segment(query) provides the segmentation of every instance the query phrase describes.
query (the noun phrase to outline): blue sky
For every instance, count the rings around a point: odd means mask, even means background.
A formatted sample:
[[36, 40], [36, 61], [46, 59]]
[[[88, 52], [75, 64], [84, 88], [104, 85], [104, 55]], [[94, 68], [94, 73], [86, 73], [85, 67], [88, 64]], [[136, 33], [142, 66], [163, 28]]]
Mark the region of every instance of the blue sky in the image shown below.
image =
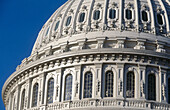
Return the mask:
[[[22, 60], [30, 55], [32, 48], [37, 37], [38, 33], [43, 25], [58, 7], [65, 3], [68, 0], [0, 0], [0, 59], [1, 57], [0, 64], [0, 90], [2, 90], [2, 87], [6, 79], [15, 71], [16, 67], [20, 64]], [[0, 98], [0, 110], [5, 110], [2, 100], [2, 98]]]

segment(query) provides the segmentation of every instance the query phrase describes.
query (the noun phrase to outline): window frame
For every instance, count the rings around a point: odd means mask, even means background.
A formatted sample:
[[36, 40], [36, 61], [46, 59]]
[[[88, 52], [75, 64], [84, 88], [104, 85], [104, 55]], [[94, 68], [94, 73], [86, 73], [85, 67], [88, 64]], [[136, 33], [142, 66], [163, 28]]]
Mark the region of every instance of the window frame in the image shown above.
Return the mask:
[[[24, 105], [25, 101], [26, 90], [25, 87], [22, 91], [21, 89], [22, 93], [21, 91], [21, 98], [20, 109], [23, 110], [24, 110], [25, 104]], [[24, 97], [23, 95], [24, 92]]]
[[[73, 99], [73, 75], [70, 73], [69, 73], [65, 76], [64, 87], [64, 101], [69, 101]], [[65, 79], [69, 76], [71, 76], [72, 80], [71, 81], [72, 85], [71, 83], [72, 90], [71, 91], [71, 96], [70, 97], [72, 98], [67, 100], [65, 96], [66, 96], [66, 85], [67, 87], [66, 82], [67, 80]]]
[[[58, 20], [54, 23], [55, 25], [54, 26], [54, 30], [52, 31], [56, 32], [60, 29], [59, 28], [61, 22], [62, 21]], [[58, 22], [58, 26], [56, 30], [56, 28]]]
[[[116, 23], [119, 17], [118, 13], [119, 15], [119, 7], [118, 9], [117, 4], [113, 5], [109, 5], [109, 8], [107, 10], [107, 15], [108, 25], [109, 27], [113, 27], [115, 24], [113, 23]], [[112, 19], [108, 16], [110, 16], [110, 10], [113, 9], [116, 11], [115, 17], [116, 18]]]
[[[125, 18], [130, 21], [131, 20], [132, 20], [132, 15], [133, 17], [132, 12], [132, 10], [128, 9], [126, 9], [125, 12]], [[128, 16], [131, 18], [128, 18], [127, 11], [129, 11], [131, 15], [131, 16]]]
[[49, 25], [46, 29], [44, 36], [47, 37], [49, 34], [50, 30], [50, 26]]
[[[78, 23], [80, 23], [85, 23], [87, 14], [86, 13], [85, 11], [81, 11], [79, 14], [78, 19]], [[80, 18], [82, 13], [86, 14], [84, 16], [84, 20], [81, 22], [80, 22]]]
[[[135, 17], [134, 13], [135, 13], [133, 8], [131, 7], [126, 7], [124, 10], [124, 17], [125, 21], [129, 21], [132, 22], [136, 19], [134, 19]], [[132, 14], [132, 18], [131, 19], [127, 19], [126, 16], [126, 10], [131, 10]]]
[[[114, 97], [114, 90], [115, 80], [114, 76], [115, 78], [114, 72], [111, 70], [107, 70], [104, 75], [104, 97], [106, 98], [110, 98]], [[113, 85], [112, 96], [106, 96], [106, 80], [107, 82], [106, 76], [108, 72], [111, 72], [113, 76], [113, 83], [112, 87]]]
[[[39, 93], [39, 83], [37, 82], [35, 82], [32, 88], [32, 95], [31, 106], [33, 107], [37, 107], [38, 105]], [[37, 94], [37, 100], [36, 105], [33, 105], [33, 101], [34, 93], [34, 88], [37, 84], [38, 85]]]
[[[144, 9], [140, 11], [140, 16], [142, 24], [143, 23], [150, 23], [150, 14], [148, 10]], [[144, 11], [147, 13], [148, 21], [145, 21], [141, 18], [143, 17], [142, 14], [143, 10]]]
[[[82, 86], [81, 90], [82, 89], [81, 95], [83, 100], [84, 99], [85, 100], [94, 98], [95, 90], [95, 77], [96, 77], [94, 69], [91, 67], [85, 67], [83, 71], [82, 82], [81, 86]], [[92, 81], [93, 79], [92, 90], [92, 97], [90, 98], [84, 98], [84, 87], [85, 77], [84, 77], [87, 72], [91, 72], [93, 76], [93, 77]]]
[[[156, 93], [157, 91], [157, 86], [156, 88], [157, 82], [156, 83], [157, 79], [157, 78], [155, 74], [153, 73], [149, 73], [147, 77], [147, 84], [148, 82], [147, 87], [147, 97], [148, 95], [147, 100], [156, 101], [157, 99]], [[148, 78], [149, 80], [149, 75], [154, 75], [155, 79], [155, 99], [149, 99], [149, 90], [148, 92], [149, 88], [149, 83], [150, 85]]]
[[[138, 76], [136, 76], [134, 71], [128, 71], [126, 74], [126, 83], [125, 81], [126, 85], [126, 89], [125, 92], [126, 98], [131, 98], [135, 98], [135, 96], [136, 86], [135, 88], [136, 84], [135, 85], [136, 77]], [[127, 95], [127, 91], [128, 87], [127, 89], [128, 81], [129, 81], [128, 78], [128, 74], [131, 74], [132, 72], [134, 76], [132, 77], [134, 78], [133, 81], [133, 86], [130, 88], [133, 88], [133, 93], [134, 91], [133, 96], [129, 96], [129, 97]]]
[[[54, 85], [53, 98], [53, 102], [57, 100], [59, 101], [57, 96], [56, 100], [55, 98], [56, 94], [56, 86], [59, 86], [59, 91], [60, 91], [60, 83], [59, 81], [56, 85], [56, 80], [58, 73], [57, 75], [55, 71], [53, 72], [49, 72], [46, 77], [45, 84], [45, 92], [44, 99], [45, 97], [44, 102], [44, 104], [48, 105], [47, 100], [48, 96], [47, 93], [48, 87], [48, 83], [49, 79], [53, 78], [54, 80]], [[60, 76], [60, 75], [59, 74], [59, 76]], [[59, 93], [60, 93], [60, 92], [59, 92]]]
[[[98, 7], [96, 6], [92, 11], [91, 17], [91, 21], [94, 22], [100, 22], [102, 18], [103, 14], [103, 12], [102, 7]], [[94, 20], [93, 17], [94, 17], [94, 13], [97, 9], [98, 10], [100, 11], [100, 15], [98, 20]]]
[[[52, 77], [48, 79], [47, 84], [47, 96], [46, 100], [47, 104], [50, 104], [54, 102], [54, 89], [55, 85], [54, 87], [55, 81], [56, 80]], [[53, 85], [52, 98], [52, 102], [48, 102], [48, 96], [50, 91], [49, 90], [49, 85], [50, 87], [49, 82], [51, 80], [53, 80]]]
[[[94, 21], [97, 21], [101, 19], [101, 10], [100, 9], [96, 9], [93, 11], [92, 18]], [[94, 19], [95, 15], [95, 11], [96, 12], [99, 11], [99, 18], [98, 19]]]
[[[94, 77], [92, 72], [90, 71], [89, 71], [85, 73], [84, 76], [83, 89], [83, 99], [86, 99], [94, 97], [93, 96], [93, 86], [94, 82], [93, 77]], [[91, 88], [92, 92], [91, 90], [91, 96], [89, 97], [85, 97], [85, 83], [86, 85], [85, 81], [85, 77], [87, 74], [91, 74], [92, 76], [92, 80], [91, 78], [92, 82], [91, 80], [92, 83]]]
[[[165, 19], [163, 13], [160, 13], [161, 12], [157, 13], [156, 14], [156, 21], [157, 25], [161, 26], [165, 26]], [[158, 16], [157, 18], [158, 14], [160, 14], [160, 15], [162, 18], [162, 23], [164, 24], [159, 24], [158, 20]]]
[[[69, 27], [72, 23], [73, 17], [72, 15], [68, 15], [66, 18], [64, 25], [65, 27]], [[68, 25], [67, 24], [68, 18], [71, 17], [71, 19]]]
[[62, 89], [61, 87], [62, 91], [63, 94], [61, 96], [61, 101], [64, 102], [71, 101], [69, 100], [64, 100], [65, 98], [65, 92], [64, 94], [65, 90], [65, 80], [67, 75], [71, 74], [72, 76], [72, 99], [71, 100], [75, 99], [74, 98], [75, 90], [74, 85], [76, 81], [75, 78], [75, 72], [71, 69], [67, 69], [63, 71], [65, 72], [64, 73], [62, 79], [63, 77], [62, 84]]
[[[116, 21], [117, 20], [117, 16], [118, 10], [117, 8], [108, 8], [108, 16], [107, 16], [109, 20]], [[110, 10], [115, 10], [115, 18], [111, 19], [113, 18], [110, 18]]]

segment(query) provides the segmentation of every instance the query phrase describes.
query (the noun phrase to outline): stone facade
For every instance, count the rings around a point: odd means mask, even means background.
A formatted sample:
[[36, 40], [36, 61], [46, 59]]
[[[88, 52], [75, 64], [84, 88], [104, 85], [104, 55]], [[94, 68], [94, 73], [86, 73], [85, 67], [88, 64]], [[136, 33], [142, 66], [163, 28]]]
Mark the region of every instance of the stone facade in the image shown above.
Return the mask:
[[[93, 109], [98, 110], [109, 109], [107, 110], [116, 109], [136, 109], [163, 109], [167, 110], [170, 109], [170, 27], [169, 23], [170, 19], [170, 2], [166, 0], [85, 0], [69, 0], [55, 12], [45, 24], [39, 34], [32, 51], [30, 57], [24, 59], [21, 64], [17, 67], [15, 72], [7, 79], [3, 87], [2, 95], [6, 110], [56, 110], [60, 109], [64, 110], [71, 109]], [[86, 73], [91, 73], [91, 76], [86, 77]], [[107, 72], [110, 72], [111, 76], [107, 77]], [[86, 97], [86, 92], [89, 92], [90, 96]], [[88, 83], [88, 90], [86, 87], [86, 83]], [[70, 74], [69, 80], [66, 80]], [[67, 84], [67, 81], [72, 82]]]

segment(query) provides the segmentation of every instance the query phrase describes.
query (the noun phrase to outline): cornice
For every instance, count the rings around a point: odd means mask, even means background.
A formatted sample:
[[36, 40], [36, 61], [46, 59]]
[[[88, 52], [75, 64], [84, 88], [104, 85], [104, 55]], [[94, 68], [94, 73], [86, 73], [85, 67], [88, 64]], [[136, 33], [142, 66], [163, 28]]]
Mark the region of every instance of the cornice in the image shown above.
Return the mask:
[[[140, 63], [139, 61], [135, 61], [138, 60], [138, 55], [139, 56], [145, 56], [149, 58], [147, 62], [150, 60], [154, 60], [152, 57], [160, 59], [170, 60], [170, 55], [165, 53], [159, 53], [146, 50], [142, 50], [126, 49], [125, 48], [119, 49], [110, 49], [106, 48], [108, 49], [87, 49], [74, 52], [67, 52], [59, 54], [48, 56], [42, 59], [37, 60], [26, 65], [21, 68], [13, 73], [6, 81], [3, 87], [2, 92], [2, 96], [4, 99], [4, 93], [7, 86], [14, 78], [19, 77], [18, 75], [19, 75], [26, 71], [36, 69], [35, 67], [38, 67], [38, 65], [44, 65], [42, 64], [46, 63], [48, 67], [49, 66], [51, 61], [51, 63], [54, 62], [55, 64], [55, 61], [59, 60], [59, 63], [62, 63], [64, 60], [61, 60], [61, 59], [68, 59], [69, 57], [74, 58], [74, 62], [76, 56], [79, 56], [80, 60], [79, 58], [80, 61], [82, 57], [83, 59], [83, 56], [95, 55], [99, 54], [102, 59], [101, 59], [98, 61], [108, 62], [103, 60], [104, 59], [102, 58], [107, 59], [103, 57], [106, 56], [103, 54], [114, 54], [118, 55], [116, 59], [117, 64], [118, 62], [119, 61], [120, 63], [124, 61], [124, 63]], [[137, 58], [134, 62], [128, 62], [129, 57], [135, 56], [133, 55], [136, 55], [137, 56], [132, 58]], [[64, 62], [63, 64], [67, 66], [66, 64], [68, 63], [67, 60], [65, 60], [65, 64]], [[150, 64], [151, 65], [150, 63], [146, 63], [146, 65]], [[113, 62], [112, 60], [110, 63]], [[79, 63], [83, 64], [82, 62]], [[121, 58], [120, 61], [119, 58]], [[122, 58], [124, 59], [122, 60], [121, 60]], [[93, 63], [95, 61], [94, 59]], [[109, 60], [107, 61], [109, 62]], [[122, 56], [123, 54], [123, 57]]]

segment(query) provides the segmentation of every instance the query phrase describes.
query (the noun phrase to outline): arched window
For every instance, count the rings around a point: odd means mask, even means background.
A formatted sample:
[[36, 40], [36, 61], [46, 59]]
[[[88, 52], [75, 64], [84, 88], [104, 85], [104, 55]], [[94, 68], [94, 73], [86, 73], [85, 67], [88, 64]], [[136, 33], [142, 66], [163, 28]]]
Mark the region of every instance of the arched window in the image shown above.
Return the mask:
[[157, 14], [157, 20], [159, 25], [163, 25], [163, 19], [161, 14]]
[[134, 98], [135, 82], [135, 76], [133, 72], [129, 72], [127, 73], [126, 86], [126, 97], [129, 98]]
[[54, 30], [56, 31], [58, 29], [60, 21], [57, 21], [56, 26], [55, 24], [55, 29]]
[[148, 100], [156, 100], [156, 79], [154, 74], [149, 74], [148, 77]]
[[71, 22], [72, 16], [70, 16], [67, 18], [66, 25], [67, 26], [69, 26]]
[[113, 84], [114, 78], [114, 76], [112, 71], [108, 71], [107, 73], [106, 71], [105, 80], [105, 97], [113, 97], [113, 86], [114, 82]]
[[49, 26], [46, 32], [45, 36], [47, 36], [49, 31]]
[[65, 90], [64, 94], [65, 94], [64, 100], [71, 100], [72, 98], [72, 75], [70, 74], [66, 76], [65, 81]]
[[148, 16], [147, 12], [143, 10], [142, 13], [142, 20], [146, 22], [148, 21]]
[[24, 108], [25, 98], [25, 88], [22, 92], [21, 101], [21, 110], [25, 109]]
[[85, 13], [84, 12], [80, 14], [79, 23], [80, 21], [80, 23], [84, 21], [85, 17]]
[[33, 90], [32, 103], [32, 107], [36, 107], [37, 106], [38, 98], [38, 88], [39, 86], [37, 82], [35, 85], [34, 83]]
[[53, 103], [53, 99], [54, 85], [54, 80], [55, 79], [51, 78], [48, 80], [47, 93], [47, 102], [48, 104]]
[[92, 96], [92, 87], [93, 83], [92, 85], [93, 81], [93, 76], [91, 72], [87, 72], [84, 77], [84, 98], [91, 98]]
[[126, 18], [127, 20], [131, 20], [132, 18], [132, 11], [130, 9], [126, 9]]
[[168, 102], [170, 105], [170, 78], [168, 78]]
[[100, 17], [100, 11], [99, 10], [95, 10], [93, 15], [93, 19], [96, 20], [98, 20]]
[[109, 18], [111, 19], [115, 19], [116, 17], [116, 10], [114, 9], [110, 9], [109, 12]]

